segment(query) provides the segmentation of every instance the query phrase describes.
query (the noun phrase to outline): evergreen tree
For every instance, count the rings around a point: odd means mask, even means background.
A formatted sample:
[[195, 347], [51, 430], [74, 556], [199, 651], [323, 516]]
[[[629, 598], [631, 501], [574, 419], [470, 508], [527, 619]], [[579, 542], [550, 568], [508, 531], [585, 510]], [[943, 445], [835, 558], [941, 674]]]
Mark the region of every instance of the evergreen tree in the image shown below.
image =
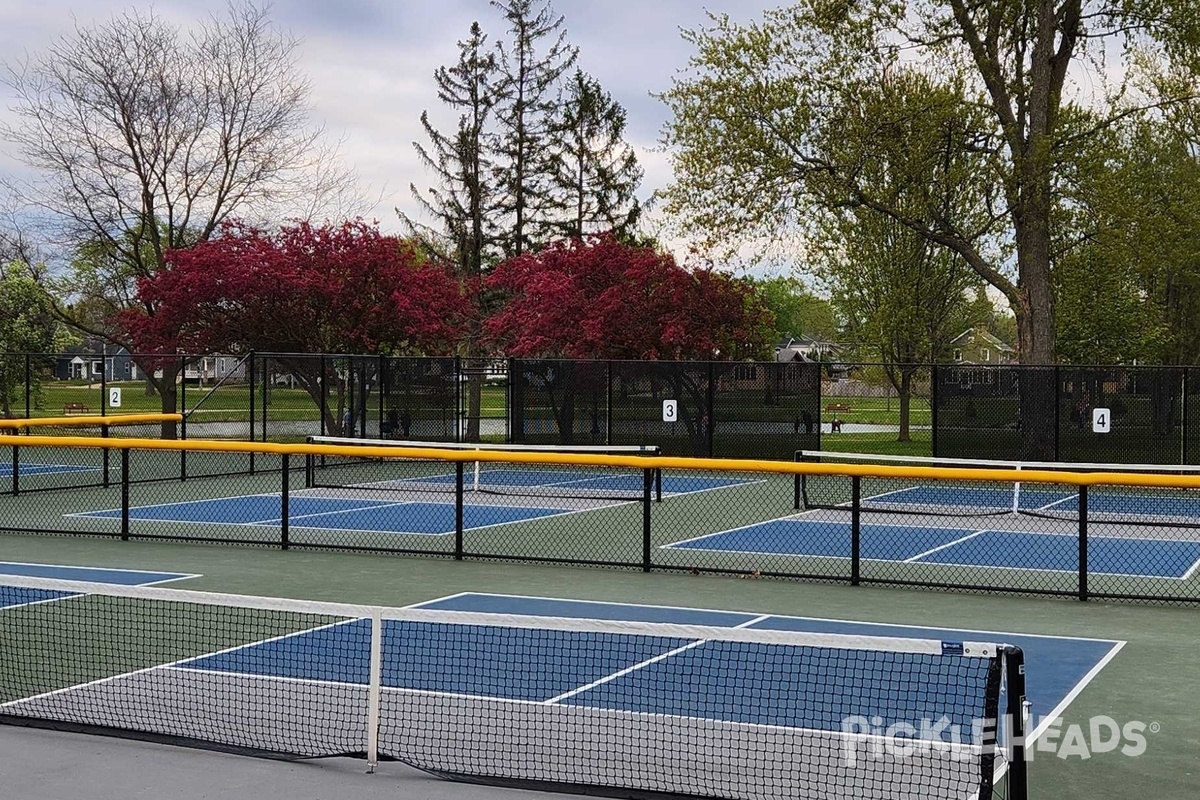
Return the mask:
[[623, 139], [626, 123], [625, 109], [607, 93], [595, 79], [577, 69], [568, 84], [561, 112], [553, 127], [553, 196], [563, 204], [550, 221], [550, 228], [559, 235], [570, 238], [582, 238], [585, 234], [612, 230], [619, 238], [627, 239], [637, 224], [641, 210], [635, 194], [643, 174], [633, 150]]
[[555, 16], [549, 1], [535, 9], [533, 0], [491, 0], [509, 24], [510, 42], [498, 44], [499, 65], [496, 148], [499, 163], [496, 170], [499, 199], [497, 210], [504, 216], [507, 234], [500, 243], [506, 257], [519, 256], [535, 245], [540, 226], [544, 226], [553, 167], [549, 157], [552, 128], [563, 75], [575, 65], [578, 49], [568, 44], [562, 16]]
[[496, 61], [494, 55], [486, 51], [486, 37], [478, 22], [473, 22], [467, 39], [459, 42], [459, 62], [452, 67], [441, 67], [435, 71], [439, 100], [460, 115], [457, 129], [451, 136], [439, 132], [430, 120], [428, 110], [422, 113], [421, 122], [430, 143], [427, 149], [419, 143], [413, 143], [421, 159], [434, 174], [437, 184], [421, 192], [414, 183], [410, 188], [421, 208], [435, 220], [436, 229], [421, 225], [399, 212], [412, 233], [437, 250], [445, 250], [463, 277], [479, 277], [492, 254], [490, 250], [494, 237], [489, 220], [493, 194], [490, 181], [492, 164], [487, 146], [487, 127], [495, 102]]

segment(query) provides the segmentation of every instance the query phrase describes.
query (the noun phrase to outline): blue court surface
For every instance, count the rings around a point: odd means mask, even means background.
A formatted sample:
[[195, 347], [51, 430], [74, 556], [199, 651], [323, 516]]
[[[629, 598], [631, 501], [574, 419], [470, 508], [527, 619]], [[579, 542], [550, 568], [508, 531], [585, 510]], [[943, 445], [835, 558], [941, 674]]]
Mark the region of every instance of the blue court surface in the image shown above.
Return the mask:
[[[886, 524], [861, 524], [860, 557], [869, 560], [1047, 571], [1078, 572], [1078, 541], [1075, 534], [1042, 533], [919, 524], [906, 525]], [[751, 525], [665, 545], [672, 549], [846, 559], [850, 557], [850, 523], [790, 517]], [[1176, 579], [1191, 578], [1200, 564], [1200, 541], [1091, 535], [1088, 540], [1089, 573]]]
[[[456, 525], [454, 503], [406, 502], [360, 499], [293, 496], [289, 498], [289, 527], [299, 529], [307, 528], [353, 532], [375, 532], [440, 536], [454, 533]], [[199, 524], [217, 524], [278, 527], [281, 523], [281, 498], [277, 495], [259, 495], [154, 505], [129, 509], [132, 521], [166, 521]], [[575, 512], [579, 509], [551, 507], [464, 504], [464, 528], [472, 529], [524, 521]], [[121, 519], [121, 509], [110, 509], [74, 515], [95, 518]]]
[[[745, 643], [722, 643], [674, 638], [522, 629], [484, 629], [478, 626], [385, 621], [382, 681], [389, 688], [672, 715], [838, 731], [847, 716], [863, 714], [901, 722], [937, 700], [938, 682], [930, 679], [930, 656], [913, 656], [912, 670], [893, 664], [885, 682], [869, 674], [846, 674], [847, 663], [798, 658], [787, 648]], [[940, 640], [945, 642], [986, 641], [1019, 645], [1026, 653], [1029, 699], [1043, 729], [1121, 648], [1122, 641], [923, 628], [724, 611], [467, 593], [423, 603], [420, 608], [459, 611], [654, 622]], [[368, 620], [354, 620], [176, 663], [173, 668], [345, 684], [367, 684]], [[835, 694], [806, 689], [784, 695], [771, 675], [799, 676], [799, 687], [837, 687]], [[946, 709], [953, 724], [969, 724], [970, 709]], [[583, 659], [567, 658], [573, 649], [595, 643]], [[662, 691], [663, 676], [673, 685], [690, 687], [688, 691]], [[546, 658], [547, 652], [562, 652], [563, 658]], [[709, 702], [701, 709], [695, 704], [706, 695]], [[424, 639], [424, 647], [409, 646]]]
[[[528, 489], [542, 487], [551, 492], [555, 490], [584, 493], [592, 491], [617, 493], [636, 500], [643, 491], [644, 475], [640, 473], [582, 472], [575, 470], [495, 468], [481, 470], [478, 474], [478, 484], [482, 489], [495, 488], [502, 491], [504, 487]], [[680, 495], [747, 484], [746, 480], [684, 474], [680, 475], [663, 475], [662, 480], [663, 495]], [[443, 474], [388, 481], [387, 486], [400, 489], [410, 486], [418, 489], [422, 486], [438, 486], [453, 487], [457, 480], [455, 472]], [[467, 468], [465, 480], [468, 485], [474, 485], [476, 476]]]
[[38, 577], [59, 580], [71, 580], [113, 584], [125, 586], [150, 586], [199, 576], [194, 574], [176, 573], [127, 569], [99, 568], [82, 566], [41, 564], [18, 562], [0, 562], [0, 609], [20, 606], [72, 596], [68, 593], [3, 585], [5, 576]]
[[[1076, 515], [1080, 509], [1078, 493], [1070, 489], [1049, 488], [1041, 484], [1020, 485], [1019, 490], [968, 486], [914, 486], [865, 498], [864, 503], [881, 502], [891, 506], [929, 506], [960, 509], [979, 508], [982, 512], [1013, 509], [1029, 512], [1061, 513], [1065, 515]], [[1131, 520], [1175, 519], [1200, 521], [1200, 493], [1184, 489], [1146, 489], [1141, 492], [1129, 489], [1117, 490], [1097, 485], [1088, 492], [1088, 514], [1113, 516]]]

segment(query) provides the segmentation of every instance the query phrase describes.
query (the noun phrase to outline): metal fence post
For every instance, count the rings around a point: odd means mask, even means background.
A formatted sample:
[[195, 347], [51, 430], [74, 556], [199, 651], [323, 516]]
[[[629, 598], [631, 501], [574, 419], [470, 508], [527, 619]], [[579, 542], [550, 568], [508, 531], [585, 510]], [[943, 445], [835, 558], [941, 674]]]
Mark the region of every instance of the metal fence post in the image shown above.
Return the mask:
[[[180, 362], [181, 376], [178, 400], [178, 412], [182, 415], [178, 434], [182, 439], [186, 439], [187, 395], [187, 356], [181, 356]], [[180, 473], [181, 481], [187, 481], [187, 449], [180, 449]]]
[[281, 484], [281, 550], [289, 550], [289, 505], [290, 501], [289, 494], [290, 472], [289, 455], [285, 452], [281, 457], [281, 471], [282, 475]]
[[861, 477], [856, 475], [852, 477], [851, 520], [851, 584], [855, 586], [860, 584], [861, 574]]
[[1079, 516], [1078, 547], [1078, 596], [1081, 601], [1087, 601], [1089, 597], [1088, 576], [1088, 485], [1080, 485], [1078, 494]]
[[454, 559], [460, 561], [464, 559], [464, 462], [456, 461], [456, 487]]
[[651, 497], [653, 481], [653, 469], [648, 468], [643, 470], [643, 519], [642, 542], [642, 571], [649, 573], [652, 567], [651, 526]]
[[[255, 353], [250, 352], [247, 362], [248, 397], [249, 441], [256, 441], [255, 432], [255, 423], [256, 419], [255, 406], [256, 379], [255, 362]], [[255, 474], [255, 452], [251, 451], [249, 455], [249, 474]]]
[[[122, 447], [121, 455], [121, 541], [128, 541], [130, 537], [130, 450]], [[109, 448], [105, 448], [106, 455]]]

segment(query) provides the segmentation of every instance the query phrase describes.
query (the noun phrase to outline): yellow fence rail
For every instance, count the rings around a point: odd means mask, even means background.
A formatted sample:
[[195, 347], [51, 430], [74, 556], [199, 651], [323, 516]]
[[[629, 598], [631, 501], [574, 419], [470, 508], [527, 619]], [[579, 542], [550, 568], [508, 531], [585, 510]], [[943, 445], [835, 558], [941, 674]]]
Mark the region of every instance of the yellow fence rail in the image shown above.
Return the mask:
[[[192, 452], [221, 452], [249, 454], [431, 459], [452, 462], [495, 462], [731, 472], [749, 472], [791, 475], [820, 475], [931, 480], [1026, 483], [1048, 483], [1078, 486], [1121, 486], [1200, 489], [1200, 474], [1189, 474], [1071, 471], [1068, 463], [1063, 470], [909, 466], [884, 464], [852, 464], [600, 454], [412, 448], [360, 445], [252, 442], [213, 440], [172, 440], [137, 438], [101, 439], [92, 436], [23, 436], [19, 442], [2, 442], [23, 447], [82, 448]], [[114, 424], [178, 420], [180, 415], [147, 414], [92, 418]], [[0, 427], [15, 427], [4, 423], [31, 423], [35, 420], [9, 420], [0, 422]], [[53, 424], [53, 420], [37, 421], [42, 424]], [[83, 418], [71, 417], [72, 424]]]

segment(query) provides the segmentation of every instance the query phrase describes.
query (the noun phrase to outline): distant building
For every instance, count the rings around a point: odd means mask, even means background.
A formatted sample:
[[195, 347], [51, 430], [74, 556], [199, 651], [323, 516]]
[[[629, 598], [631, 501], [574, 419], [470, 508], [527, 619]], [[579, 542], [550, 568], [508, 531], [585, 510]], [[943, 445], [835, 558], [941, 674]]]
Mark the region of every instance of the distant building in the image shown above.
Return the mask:
[[953, 339], [950, 344], [953, 364], [992, 366], [1015, 363], [1017, 354], [1015, 348], [999, 339], [981, 326], [977, 326], [963, 332]]
[[784, 338], [775, 344], [776, 361], [780, 362], [803, 361], [828, 361], [841, 355], [841, 345], [804, 336]]
[[130, 355], [125, 349], [94, 337], [87, 337], [84, 341], [71, 347], [57, 357], [54, 369], [54, 378], [61, 380], [81, 380], [91, 382], [99, 382], [103, 375], [107, 380], [116, 381], [140, 380], [143, 376]]

